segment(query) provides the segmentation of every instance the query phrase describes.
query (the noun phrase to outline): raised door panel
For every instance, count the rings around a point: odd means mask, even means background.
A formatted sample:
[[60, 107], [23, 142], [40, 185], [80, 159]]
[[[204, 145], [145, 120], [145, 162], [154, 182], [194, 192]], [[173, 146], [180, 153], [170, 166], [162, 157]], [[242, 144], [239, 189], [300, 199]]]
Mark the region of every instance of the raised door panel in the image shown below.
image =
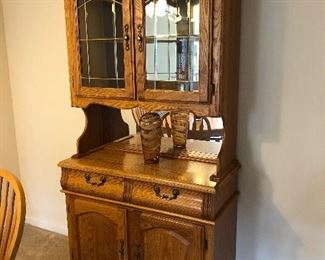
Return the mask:
[[131, 259], [140, 260], [183, 260], [194, 259], [199, 260], [203, 259], [202, 243], [203, 241], [203, 227], [171, 218], [167, 218], [162, 216], [144, 213], [138, 213], [134, 212], [132, 216], [133, 219], [129, 222], [131, 232], [130, 235], [130, 247]]
[[121, 260], [127, 259], [125, 248], [126, 248], [126, 215], [125, 210], [117, 208], [100, 203], [84, 200], [71, 198], [67, 200], [68, 204], [68, 212], [69, 234], [71, 258], [74, 259], [86, 260], [94, 259]]
[[118, 250], [118, 244], [116, 239], [118, 236], [118, 230], [117, 224], [110, 220], [97, 213], [89, 212], [91, 213], [85, 213], [78, 216], [78, 224], [80, 250], [81, 258], [84, 259], [119, 259]]
[[132, 31], [131, 20], [131, 4], [130, 0], [65, 0], [66, 19], [71, 87], [73, 96], [105, 98], [109, 99], [120, 98], [134, 98], [133, 65]]
[[209, 102], [210, 70], [210, 63], [212, 12], [212, 2], [208, 0], [161, 0], [157, 1], [153, 0], [135, 0], [135, 16], [134, 31], [136, 40], [135, 44], [136, 56], [136, 79], [139, 99], [170, 101], [175, 100], [193, 102]]
[[150, 229], [142, 231], [142, 237], [143, 259], [189, 259], [188, 254], [190, 243], [189, 241], [175, 231], [168, 230], [163, 228], [150, 228]]

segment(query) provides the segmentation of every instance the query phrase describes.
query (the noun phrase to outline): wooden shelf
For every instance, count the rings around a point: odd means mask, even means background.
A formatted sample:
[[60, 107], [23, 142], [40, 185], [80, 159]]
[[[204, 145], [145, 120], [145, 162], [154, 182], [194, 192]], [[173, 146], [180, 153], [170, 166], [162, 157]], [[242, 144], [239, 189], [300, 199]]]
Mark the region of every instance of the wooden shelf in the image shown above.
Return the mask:
[[[221, 147], [221, 143], [217, 142], [204, 141], [192, 140], [188, 140], [186, 149], [179, 150], [173, 148], [173, 143], [172, 138], [166, 137], [162, 137], [161, 144], [161, 149], [160, 156], [163, 157], [178, 159], [216, 164], [218, 163], [218, 155], [220, 151]], [[130, 136], [106, 145], [104, 148], [113, 151], [120, 151], [139, 154], [142, 154], [142, 147], [141, 138], [139, 134], [135, 135]]]

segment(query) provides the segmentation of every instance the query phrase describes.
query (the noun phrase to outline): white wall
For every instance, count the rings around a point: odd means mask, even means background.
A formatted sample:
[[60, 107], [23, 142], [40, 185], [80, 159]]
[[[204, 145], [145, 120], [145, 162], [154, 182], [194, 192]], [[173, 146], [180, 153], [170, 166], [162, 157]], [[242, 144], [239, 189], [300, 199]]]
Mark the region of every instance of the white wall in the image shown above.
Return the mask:
[[307, 260], [325, 259], [325, 149], [325, 14], [325, 1], [321, 0], [294, 1], [244, 0], [242, 10], [240, 101], [238, 145], [238, 155], [243, 166], [240, 175], [240, 192], [238, 223], [238, 259], [303, 259]]
[[3, 4], [9, 66], [15, 121], [18, 150], [20, 161], [20, 172], [27, 199], [27, 222], [60, 232], [66, 232], [66, 220], [64, 195], [60, 192], [60, 170], [56, 164], [61, 160], [69, 157], [76, 151], [75, 142], [83, 130], [84, 118], [82, 110], [70, 108], [70, 100], [66, 43], [63, 1], [49, 0], [26, 0], [22, 1], [16, 0], [4, 0]]
[[3, 18], [2, 5], [0, 1], [0, 168], [4, 168], [8, 170], [17, 175], [19, 175], [19, 171], [17, 149], [15, 133], [13, 112], [9, 76], [7, 56], [4, 28], [3, 23]]
[[[325, 2], [321, 0], [296, 1], [264, 0], [243, 0], [242, 32], [239, 131], [238, 155], [243, 166], [240, 178], [240, 195], [238, 221], [238, 259], [248, 260], [277, 259], [325, 259], [324, 203], [325, 143], [324, 139], [325, 127], [324, 59], [325, 47], [324, 37]], [[3, 0], [6, 35], [20, 166], [20, 170], [27, 196], [28, 220], [44, 227], [61, 232], [65, 231], [65, 213], [63, 195], [59, 193], [59, 182], [60, 170], [55, 166], [58, 161], [76, 152], [74, 142], [82, 131], [84, 119], [81, 110], [70, 108], [63, 0]]]

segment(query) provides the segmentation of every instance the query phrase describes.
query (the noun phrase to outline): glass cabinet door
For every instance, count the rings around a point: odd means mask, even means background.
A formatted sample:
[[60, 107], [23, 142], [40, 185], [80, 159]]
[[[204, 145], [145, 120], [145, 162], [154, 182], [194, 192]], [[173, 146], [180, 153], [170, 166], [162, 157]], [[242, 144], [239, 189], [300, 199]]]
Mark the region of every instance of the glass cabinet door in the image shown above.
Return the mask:
[[208, 102], [209, 70], [209, 36], [210, 20], [209, 16], [210, 8], [210, 0], [141, 0], [140, 6], [136, 6], [135, 25], [136, 42], [137, 78], [138, 94], [140, 98], [147, 99], [170, 100]]
[[76, 67], [79, 81], [79, 92], [82, 96], [121, 97], [133, 97], [133, 90], [132, 67], [131, 62], [132, 58], [131, 37], [129, 0], [75, 0], [76, 5], [77, 25], [77, 65]]

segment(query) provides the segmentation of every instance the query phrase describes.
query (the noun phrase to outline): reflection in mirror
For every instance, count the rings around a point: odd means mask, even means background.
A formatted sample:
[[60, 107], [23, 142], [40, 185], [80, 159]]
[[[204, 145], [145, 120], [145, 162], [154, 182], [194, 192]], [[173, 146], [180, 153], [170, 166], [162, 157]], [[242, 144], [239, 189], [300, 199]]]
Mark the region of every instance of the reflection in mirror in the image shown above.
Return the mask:
[[199, 70], [199, 30], [200, 16], [199, 18], [200, 9], [199, 0], [149, 0], [145, 2], [145, 21], [146, 35], [145, 39], [146, 47], [146, 80], [147, 78], [146, 88], [153, 89], [165, 89], [183, 91], [198, 92]]
[[[199, 117], [190, 112], [189, 119], [189, 124], [188, 139], [209, 141], [212, 142], [222, 142], [224, 131], [222, 118], [218, 117]], [[139, 107], [129, 110], [122, 110], [122, 115], [123, 119], [129, 126], [130, 134], [135, 134], [139, 132], [139, 121], [142, 115], [149, 111], [147, 111]], [[163, 123], [163, 135], [166, 137], [171, 137], [171, 121], [170, 112], [159, 111], [161, 112], [156, 112], [161, 116]]]
[[[163, 157], [173, 158], [211, 163], [217, 163], [219, 153], [223, 144], [223, 123], [221, 118], [203, 117], [199, 117], [191, 113], [189, 115], [189, 129], [185, 149], [177, 148], [171, 135], [171, 119], [170, 112], [155, 112], [159, 114], [163, 122], [163, 135], [161, 139], [160, 155]], [[107, 144], [107, 148], [117, 151], [121, 151], [133, 153], [142, 153], [143, 149], [142, 145], [142, 141], [140, 133], [139, 121], [142, 115], [143, 115], [147, 112], [141, 108], [135, 108], [131, 110], [121, 110], [123, 120], [129, 127], [130, 135], [114, 141], [113, 143]]]

